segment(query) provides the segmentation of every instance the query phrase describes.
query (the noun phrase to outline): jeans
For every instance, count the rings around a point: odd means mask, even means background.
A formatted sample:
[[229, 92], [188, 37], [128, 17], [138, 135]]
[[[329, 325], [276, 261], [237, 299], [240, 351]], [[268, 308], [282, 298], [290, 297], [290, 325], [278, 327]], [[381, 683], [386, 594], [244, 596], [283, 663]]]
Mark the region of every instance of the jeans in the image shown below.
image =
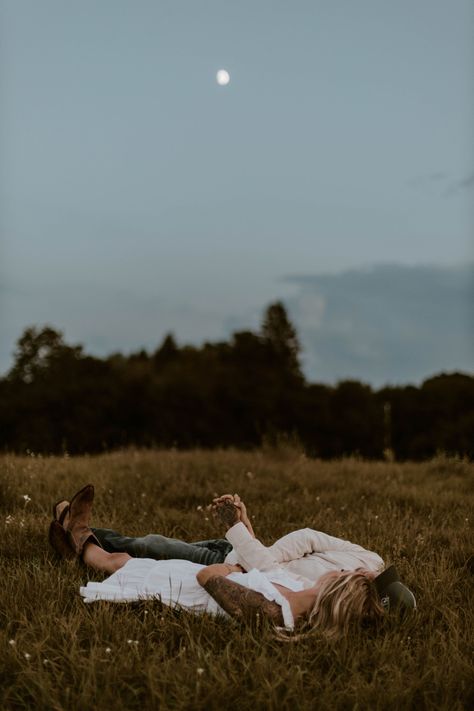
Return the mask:
[[228, 554], [232, 550], [232, 546], [228, 541], [221, 539], [209, 540], [191, 543], [187, 543], [181, 540], [167, 537], [157, 534], [151, 534], [141, 537], [132, 537], [124, 536], [113, 530], [109, 529], [93, 528], [92, 530], [105, 550], [110, 553], [125, 552], [133, 557], [150, 558], [158, 560], [163, 559], [182, 559], [205, 565], [209, 565], [223, 562]]

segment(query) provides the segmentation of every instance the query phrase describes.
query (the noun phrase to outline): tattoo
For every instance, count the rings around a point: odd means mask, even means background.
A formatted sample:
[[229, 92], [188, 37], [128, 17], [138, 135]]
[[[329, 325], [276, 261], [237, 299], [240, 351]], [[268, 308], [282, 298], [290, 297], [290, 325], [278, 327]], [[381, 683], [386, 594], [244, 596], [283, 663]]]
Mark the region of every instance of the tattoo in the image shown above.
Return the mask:
[[229, 528], [236, 524], [239, 520], [239, 514], [238, 510], [234, 504], [228, 500], [223, 502], [216, 505], [215, 511], [217, 516], [221, 522], [228, 528]]
[[209, 579], [204, 586], [206, 590], [229, 615], [238, 620], [250, 623], [258, 622], [260, 618], [264, 618], [279, 627], [284, 625], [281, 607], [275, 602], [267, 600], [261, 593], [249, 589], [222, 576], [216, 576]]

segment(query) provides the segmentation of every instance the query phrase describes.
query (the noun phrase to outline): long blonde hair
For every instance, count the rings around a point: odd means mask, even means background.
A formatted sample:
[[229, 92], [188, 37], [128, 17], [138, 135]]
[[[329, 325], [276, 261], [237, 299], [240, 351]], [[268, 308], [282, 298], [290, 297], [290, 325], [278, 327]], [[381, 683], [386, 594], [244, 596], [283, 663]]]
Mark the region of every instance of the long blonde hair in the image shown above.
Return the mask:
[[346, 635], [353, 623], [373, 622], [383, 618], [384, 610], [373, 582], [374, 575], [368, 571], [359, 569], [355, 571], [345, 571], [336, 576], [329, 576], [325, 579], [321, 579], [315, 602], [308, 616], [308, 623], [313, 630], [321, 631], [330, 639], [335, 639]]
[[385, 614], [373, 581], [374, 574], [366, 570], [360, 569], [354, 571], [344, 571], [337, 575], [327, 575], [320, 579], [316, 598], [313, 606], [307, 617], [306, 628], [301, 634], [291, 635], [278, 635], [283, 640], [286, 636], [286, 641], [297, 641], [311, 635], [315, 632], [321, 632], [330, 640], [336, 640], [345, 636], [353, 625], [365, 622], [375, 622], [382, 619]]

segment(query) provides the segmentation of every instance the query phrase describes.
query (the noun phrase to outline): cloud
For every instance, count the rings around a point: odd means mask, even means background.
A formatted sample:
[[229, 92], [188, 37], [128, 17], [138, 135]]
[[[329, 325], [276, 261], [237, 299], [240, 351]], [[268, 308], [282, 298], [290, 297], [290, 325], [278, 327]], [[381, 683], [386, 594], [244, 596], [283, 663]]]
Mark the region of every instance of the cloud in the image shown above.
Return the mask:
[[408, 180], [407, 184], [412, 187], [421, 187], [433, 184], [435, 184], [448, 179], [447, 173], [440, 171], [435, 172], [423, 175], [416, 176]]
[[431, 374], [445, 370], [472, 370], [474, 357], [471, 303], [474, 278], [473, 266], [450, 268], [423, 266], [380, 265], [371, 268], [347, 271], [341, 274], [297, 275], [285, 277], [298, 290], [286, 302], [303, 344], [306, 375], [313, 381], [332, 382], [346, 378], [356, 378], [379, 386], [386, 383], [418, 382]]
[[444, 194], [446, 197], [458, 194], [464, 190], [468, 190], [474, 187], [474, 171], [472, 173], [461, 179], [452, 183], [446, 190]]
[[49, 323], [64, 332], [67, 342], [84, 344], [86, 352], [102, 355], [118, 350], [124, 352], [156, 348], [167, 331], [173, 331], [179, 343], [197, 343], [226, 339], [236, 330], [258, 330], [265, 309], [269, 302], [282, 299], [287, 306], [302, 343], [304, 372], [310, 381], [332, 383], [345, 378], [355, 378], [378, 386], [388, 383], [419, 382], [430, 375], [445, 370], [471, 371], [474, 360], [472, 312], [471, 308], [474, 279], [474, 268], [470, 266], [449, 268], [425, 266], [380, 265], [334, 274], [287, 275], [274, 284], [268, 296], [241, 294], [226, 300], [181, 297], [145, 291], [138, 293], [126, 286], [116, 289], [96, 284], [43, 285], [21, 284], [0, 286], [2, 309], [2, 338], [0, 342], [0, 373], [9, 370], [14, 343], [27, 325]]

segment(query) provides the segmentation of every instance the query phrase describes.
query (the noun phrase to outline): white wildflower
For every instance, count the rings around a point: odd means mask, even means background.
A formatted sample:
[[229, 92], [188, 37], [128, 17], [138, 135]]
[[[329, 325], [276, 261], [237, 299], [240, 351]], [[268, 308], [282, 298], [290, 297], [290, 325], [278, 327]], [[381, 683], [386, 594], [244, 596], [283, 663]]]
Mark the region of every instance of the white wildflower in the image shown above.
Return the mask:
[[28, 660], [31, 658], [31, 654], [30, 654], [26, 652], [24, 654], [25, 659]]
[[105, 649], [105, 653], [108, 654], [110, 654], [112, 650], [110, 649], [112, 648], [108, 647]]
[[9, 641], [9, 645], [14, 646], [16, 645], [16, 641], [14, 639], [10, 639]]
[[49, 660], [46, 658], [44, 658], [43, 661], [43, 665], [45, 665], [45, 666], [49, 664]]
[[204, 668], [197, 668], [197, 673], [198, 675], [202, 675], [204, 672], [205, 671]]
[[196, 508], [197, 511], [202, 511], [203, 509], [204, 508], [200, 505], [199, 504]]
[[21, 497], [24, 499], [25, 503], [26, 504], [30, 502], [31, 501], [31, 497], [27, 494], [25, 494]]

